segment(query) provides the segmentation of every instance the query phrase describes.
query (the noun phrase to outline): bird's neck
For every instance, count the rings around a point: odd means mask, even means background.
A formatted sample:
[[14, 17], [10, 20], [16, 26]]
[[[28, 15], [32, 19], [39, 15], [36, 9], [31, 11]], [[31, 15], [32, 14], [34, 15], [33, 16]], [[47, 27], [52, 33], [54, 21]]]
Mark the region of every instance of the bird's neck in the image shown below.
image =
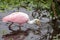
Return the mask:
[[30, 20], [29, 19], [28, 24], [34, 24], [35, 21], [34, 20]]

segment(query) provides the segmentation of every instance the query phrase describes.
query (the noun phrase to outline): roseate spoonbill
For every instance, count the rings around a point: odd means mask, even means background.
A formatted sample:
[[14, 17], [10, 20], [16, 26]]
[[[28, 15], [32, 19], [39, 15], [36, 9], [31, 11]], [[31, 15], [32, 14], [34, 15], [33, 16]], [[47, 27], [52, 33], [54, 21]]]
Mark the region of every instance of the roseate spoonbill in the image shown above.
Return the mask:
[[40, 25], [40, 20], [38, 19], [34, 19], [30, 21], [29, 17], [26, 13], [20, 12], [15, 12], [7, 16], [2, 19], [3, 22], [11, 22], [11, 24], [9, 26], [9, 30], [13, 31], [15, 30], [11, 29], [11, 25], [14, 23], [18, 23], [19, 25], [19, 29], [21, 30], [21, 28], [20, 27], [23, 26], [24, 22], [25, 23], [33, 24]]

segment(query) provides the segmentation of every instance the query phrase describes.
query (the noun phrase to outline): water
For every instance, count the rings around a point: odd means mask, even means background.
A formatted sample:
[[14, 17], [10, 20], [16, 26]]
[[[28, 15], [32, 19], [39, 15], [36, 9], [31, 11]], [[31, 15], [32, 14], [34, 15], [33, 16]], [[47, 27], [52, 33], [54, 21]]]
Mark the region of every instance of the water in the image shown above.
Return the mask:
[[[36, 35], [32, 33], [34, 32], [30, 32], [28, 36], [24, 38], [26, 39], [23, 40], [39, 40], [41, 36], [46, 35], [48, 30], [48, 26], [49, 28], [49, 32], [52, 33], [53, 31], [52, 27], [51, 26], [51, 25], [44, 23], [47, 22], [43, 19], [41, 19], [42, 24], [41, 29], [41, 35]], [[8, 25], [7, 24], [2, 22], [2, 18], [7, 15], [13, 12], [17, 11], [17, 9], [13, 9], [15, 10], [4, 10], [6, 11], [2, 13], [1, 11], [0, 14], [0, 40], [4, 40], [2, 37], [2, 35], [7, 34], [11, 32], [12, 31], [8, 30]], [[23, 28], [22, 26], [22, 30], [24, 31], [28, 29], [29, 28], [36, 30], [38, 29], [38, 26], [33, 24], [34, 25], [25, 24]], [[22, 12], [24, 12], [28, 14], [31, 20], [33, 19], [32, 15], [31, 17], [32, 11], [27, 11], [26, 9], [22, 8], [21, 7], [19, 11]], [[47, 40], [45, 38], [42, 40]], [[46, 18], [46, 20], [47, 20], [47, 19]]]

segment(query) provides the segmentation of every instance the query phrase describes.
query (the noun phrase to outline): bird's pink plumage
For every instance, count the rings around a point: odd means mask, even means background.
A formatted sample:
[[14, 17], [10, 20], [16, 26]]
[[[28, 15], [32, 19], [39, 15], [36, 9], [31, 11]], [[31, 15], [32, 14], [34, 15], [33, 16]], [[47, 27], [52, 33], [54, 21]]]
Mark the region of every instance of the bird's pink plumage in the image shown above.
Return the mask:
[[2, 19], [4, 23], [5, 22], [10, 22], [8, 21], [13, 22], [22, 24], [26, 23], [29, 19], [29, 16], [25, 13], [21, 12], [15, 12], [7, 16]]

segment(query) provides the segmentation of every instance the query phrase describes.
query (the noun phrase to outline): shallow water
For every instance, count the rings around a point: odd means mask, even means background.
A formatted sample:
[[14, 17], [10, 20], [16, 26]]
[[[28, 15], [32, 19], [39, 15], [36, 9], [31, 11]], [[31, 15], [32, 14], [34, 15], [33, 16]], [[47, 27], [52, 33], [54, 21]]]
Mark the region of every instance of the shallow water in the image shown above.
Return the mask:
[[[49, 28], [49, 32], [52, 33], [53, 31], [52, 27], [50, 27], [52, 26], [43, 22], [40, 30], [41, 30], [41, 33], [40, 34], [42, 35], [38, 36], [40, 35], [36, 35], [32, 32], [27, 33], [30, 34], [26, 37], [25, 38], [24, 40], [35, 40], [39, 40], [40, 37], [44, 35], [46, 35], [48, 31], [48, 26]], [[7, 24], [2, 22], [2, 18], [7, 15], [13, 12], [17, 11], [17, 9], [13, 9], [15, 10], [8, 10], [4, 12], [5, 13], [0, 12], [0, 40], [4, 40], [2, 37], [2, 35], [8, 34], [12, 31], [8, 30], [8, 25]], [[36, 30], [38, 29], [38, 26], [33, 24], [34, 25], [25, 24], [24, 27], [20, 28], [24, 31], [27, 30], [29, 28]], [[21, 9], [18, 11], [23, 12], [24, 12], [28, 14], [31, 20], [33, 19], [32, 15], [31, 17], [32, 11], [27, 11], [23, 8], [19, 8]], [[48, 40], [44, 38], [43, 40]], [[16, 40], [18, 40], [17, 38]], [[43, 21], [44, 21], [44, 20], [43, 19]], [[32, 38], [33, 39], [31, 39], [31, 38]], [[6, 40], [7, 40], [7, 39], [6, 38]]]

